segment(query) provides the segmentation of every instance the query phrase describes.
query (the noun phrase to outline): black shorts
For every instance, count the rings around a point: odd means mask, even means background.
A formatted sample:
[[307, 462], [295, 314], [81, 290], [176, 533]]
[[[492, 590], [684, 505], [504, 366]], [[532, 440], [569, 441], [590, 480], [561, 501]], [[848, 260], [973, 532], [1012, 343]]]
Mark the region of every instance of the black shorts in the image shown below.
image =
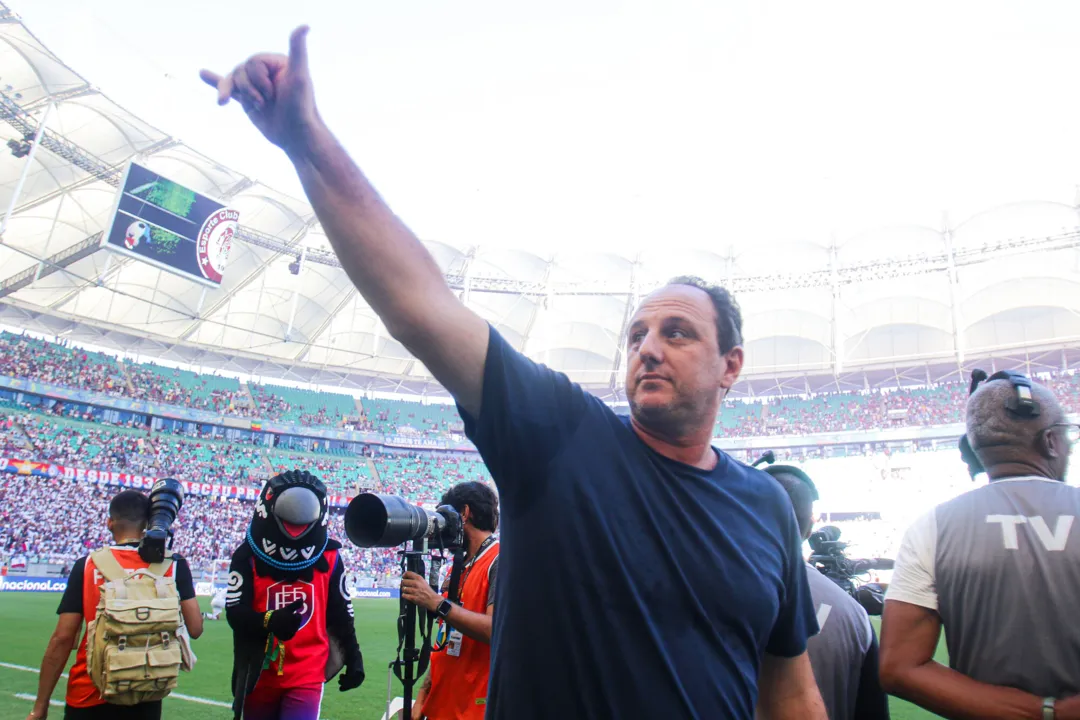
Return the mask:
[[70, 705], [65, 705], [64, 720], [160, 720], [162, 711], [162, 701], [157, 701], [128, 706], [116, 705], [107, 703], [85, 708], [77, 708]]

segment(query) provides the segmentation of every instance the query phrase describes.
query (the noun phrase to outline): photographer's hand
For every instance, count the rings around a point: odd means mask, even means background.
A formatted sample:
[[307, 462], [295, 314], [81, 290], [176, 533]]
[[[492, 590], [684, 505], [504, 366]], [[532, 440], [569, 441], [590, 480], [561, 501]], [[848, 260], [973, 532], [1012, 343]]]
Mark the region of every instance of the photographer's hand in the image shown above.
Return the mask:
[[271, 612], [265, 623], [266, 628], [276, 637], [284, 642], [293, 638], [299, 629], [303, 619], [301, 612], [304, 602], [301, 598], [282, 608]]
[[413, 572], [405, 572], [402, 578], [400, 589], [402, 598], [418, 606], [426, 609], [430, 612], [434, 612], [443, 601], [443, 597], [434, 591], [425, 578]]

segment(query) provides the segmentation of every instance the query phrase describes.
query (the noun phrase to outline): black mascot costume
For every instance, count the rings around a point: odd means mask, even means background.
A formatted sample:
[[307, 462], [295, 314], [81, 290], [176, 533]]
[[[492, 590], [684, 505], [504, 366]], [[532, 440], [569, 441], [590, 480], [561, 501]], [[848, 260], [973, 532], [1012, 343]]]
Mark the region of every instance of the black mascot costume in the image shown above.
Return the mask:
[[342, 544], [328, 537], [327, 491], [323, 483], [306, 471], [288, 471], [270, 479], [260, 493], [245, 541], [232, 555], [225, 613], [234, 635], [233, 702], [234, 717], [250, 720], [318, 720], [324, 684], [345, 668], [338, 681], [343, 692], [360, 686], [364, 679], [363, 659], [355, 634], [352, 606], [339, 553]]

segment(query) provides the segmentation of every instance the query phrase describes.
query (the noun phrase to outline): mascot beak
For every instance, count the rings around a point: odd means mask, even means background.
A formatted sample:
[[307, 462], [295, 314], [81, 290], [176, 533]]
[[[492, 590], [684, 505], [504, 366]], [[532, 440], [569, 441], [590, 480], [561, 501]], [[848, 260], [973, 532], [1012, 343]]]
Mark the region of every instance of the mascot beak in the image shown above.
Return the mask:
[[317, 524], [321, 516], [321, 503], [316, 493], [306, 487], [296, 486], [284, 490], [277, 498], [273, 508], [273, 513], [283, 533], [294, 539], [298, 539], [304, 535]]

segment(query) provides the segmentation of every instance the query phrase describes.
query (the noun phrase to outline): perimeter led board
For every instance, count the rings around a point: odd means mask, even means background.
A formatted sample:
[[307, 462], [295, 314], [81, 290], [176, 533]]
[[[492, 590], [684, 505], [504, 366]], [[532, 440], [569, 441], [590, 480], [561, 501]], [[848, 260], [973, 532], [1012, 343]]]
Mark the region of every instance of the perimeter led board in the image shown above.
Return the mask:
[[220, 285], [239, 220], [239, 213], [212, 199], [166, 178], [134, 162], [130, 162], [125, 172], [110, 226], [102, 244], [111, 250], [126, 254], [211, 287]]

